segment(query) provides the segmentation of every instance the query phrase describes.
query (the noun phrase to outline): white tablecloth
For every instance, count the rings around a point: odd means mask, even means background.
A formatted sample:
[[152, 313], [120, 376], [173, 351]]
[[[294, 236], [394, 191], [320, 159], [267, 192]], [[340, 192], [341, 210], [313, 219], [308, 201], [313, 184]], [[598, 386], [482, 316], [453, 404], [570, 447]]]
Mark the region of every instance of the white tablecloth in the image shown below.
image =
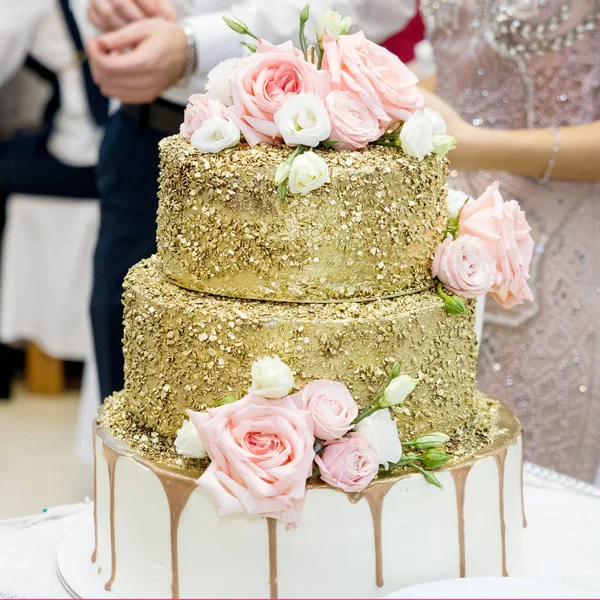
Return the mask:
[[[526, 463], [525, 480], [525, 497], [528, 526], [525, 532], [525, 553], [529, 578], [546, 583], [555, 582], [595, 590], [600, 595], [600, 489], [596, 488]], [[33, 598], [58, 598], [67, 596], [56, 575], [56, 553], [63, 536], [81, 518], [85, 511], [92, 511], [88, 503], [50, 508], [47, 513], [0, 522], [0, 598], [22, 597]]]

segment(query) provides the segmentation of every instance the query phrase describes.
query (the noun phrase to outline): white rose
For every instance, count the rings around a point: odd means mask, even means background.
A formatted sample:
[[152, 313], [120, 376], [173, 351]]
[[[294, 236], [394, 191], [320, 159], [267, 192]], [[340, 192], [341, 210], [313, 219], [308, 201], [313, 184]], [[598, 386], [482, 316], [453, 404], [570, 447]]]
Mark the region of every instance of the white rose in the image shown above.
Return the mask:
[[420, 161], [435, 150], [433, 140], [434, 136], [443, 136], [446, 132], [446, 125], [439, 113], [428, 108], [422, 110], [418, 110], [409, 117], [402, 126], [400, 134], [400, 140], [403, 151], [410, 156]]
[[331, 10], [328, 10], [320, 15], [317, 25], [317, 38], [320, 44], [324, 36], [326, 29], [332, 37], [337, 40], [340, 36], [348, 33], [352, 22], [351, 17], [347, 17], [343, 18], [339, 13]]
[[316, 148], [321, 141], [328, 139], [331, 131], [331, 127], [327, 111], [322, 100], [315, 93], [303, 93], [290, 96], [279, 110], [275, 113], [274, 118], [276, 125], [286, 144], [290, 146], [303, 145]]
[[392, 420], [389, 409], [383, 409], [376, 412], [372, 415], [359, 422], [355, 429], [359, 433], [363, 435], [368, 441], [370, 446], [377, 452], [380, 464], [387, 469], [389, 463], [396, 463], [402, 458], [402, 445], [400, 440], [395, 422]]
[[291, 193], [296, 194], [305, 194], [318, 188], [329, 181], [329, 170], [325, 160], [313, 152], [307, 152], [294, 159], [290, 170], [288, 183]]
[[394, 406], [401, 404], [414, 389], [419, 382], [420, 381], [405, 374], [402, 374], [392, 380], [386, 388], [384, 392], [384, 396], [379, 405], [383, 408]]
[[212, 97], [220, 101], [226, 106], [231, 106], [233, 103], [230, 80], [229, 79], [232, 69], [241, 58], [230, 58], [221, 62], [210, 71], [207, 76], [207, 82], [205, 85], [205, 91]]
[[470, 196], [462, 191], [448, 188], [448, 192], [446, 200], [447, 204], [448, 211], [451, 217], [454, 218], [458, 217], [459, 212]]
[[205, 119], [200, 128], [191, 136], [191, 144], [202, 153], [216, 153], [226, 148], [230, 148], [240, 143], [240, 130], [234, 123], [226, 119], [219, 117]]
[[176, 451], [181, 455], [194, 458], [204, 458], [208, 456], [202, 438], [193, 423], [189, 420], [185, 420], [180, 428], [177, 432], [177, 436], [175, 442]]
[[294, 377], [289, 367], [278, 357], [264, 357], [254, 362], [251, 367], [252, 381], [252, 385], [249, 389], [250, 394], [270, 399], [277, 399], [285, 397], [294, 387]]

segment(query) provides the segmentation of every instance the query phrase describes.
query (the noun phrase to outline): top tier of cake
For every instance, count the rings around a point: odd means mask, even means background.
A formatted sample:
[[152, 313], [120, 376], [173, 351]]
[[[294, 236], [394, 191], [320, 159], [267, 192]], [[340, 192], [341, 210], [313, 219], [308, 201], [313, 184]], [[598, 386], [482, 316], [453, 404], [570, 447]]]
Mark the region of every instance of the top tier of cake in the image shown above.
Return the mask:
[[275, 169], [290, 153], [290, 148], [261, 145], [252, 149], [244, 145], [215, 154], [201, 154], [184, 138], [178, 135], [163, 140], [160, 145], [161, 159], [160, 198], [158, 217], [158, 250], [167, 276], [180, 286], [207, 293], [237, 298], [302, 302], [365, 300], [413, 293], [432, 286], [431, 263], [436, 247], [443, 239], [447, 218], [445, 203], [446, 159], [434, 154], [419, 163], [395, 148], [371, 147], [355, 152], [316, 150], [328, 164], [331, 182], [305, 195], [289, 195], [282, 201], [273, 180]]

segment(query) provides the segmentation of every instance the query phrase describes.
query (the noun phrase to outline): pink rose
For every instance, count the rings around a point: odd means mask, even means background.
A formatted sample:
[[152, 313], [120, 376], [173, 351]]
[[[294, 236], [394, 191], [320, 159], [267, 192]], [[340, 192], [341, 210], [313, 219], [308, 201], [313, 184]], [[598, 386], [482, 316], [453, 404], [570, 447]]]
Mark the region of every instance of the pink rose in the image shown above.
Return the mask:
[[496, 270], [494, 262], [485, 243], [478, 238], [468, 235], [461, 235], [455, 241], [449, 233], [446, 240], [438, 246], [433, 262], [432, 271], [433, 276], [438, 278], [444, 284], [447, 289], [453, 293], [466, 298], [473, 298], [485, 295], [492, 287], [496, 280]]
[[517, 201], [513, 200], [504, 202], [498, 188], [499, 183], [494, 181], [476, 201], [470, 200], [462, 209], [459, 219], [459, 236], [467, 234], [478, 238], [486, 244], [488, 251], [494, 262], [496, 273], [496, 282], [489, 292], [503, 308], [510, 308], [527, 300], [533, 300], [533, 295], [527, 283], [534, 244], [526, 218]]
[[365, 489], [378, 472], [379, 460], [377, 453], [368, 443], [365, 437], [358, 433], [354, 432], [346, 437], [327, 443], [322, 456], [315, 456], [315, 462], [319, 468], [321, 479], [332, 486], [347, 492], [359, 492]]
[[221, 117], [225, 106], [219, 101], [204, 94], [194, 94], [189, 97], [184, 114], [184, 121], [180, 127], [180, 133], [185, 137], [189, 139], [201, 126], [206, 119], [217, 117]]
[[338, 382], [326, 380], [318, 380], [310, 383], [299, 392], [290, 397], [300, 409], [309, 411], [313, 419], [315, 436], [320, 439], [329, 441], [343, 437], [352, 427], [352, 423], [358, 414], [358, 406], [345, 386]]
[[292, 41], [287, 41], [281, 44], [275, 45], [262, 38], [258, 40], [256, 54], [265, 54], [270, 53], [281, 54], [285, 54], [302, 58], [303, 56], [302, 52], [296, 48], [294, 46]]
[[295, 54], [293, 46], [284, 44], [278, 47], [273, 47], [277, 51], [258, 52], [239, 61], [233, 68], [230, 76], [233, 104], [225, 110], [223, 116], [233, 121], [241, 131], [249, 145], [253, 147], [259, 143], [273, 144], [282, 141], [273, 117], [289, 96], [304, 93], [315, 93], [323, 100], [329, 88], [329, 77], [326, 71], [320, 70]]
[[325, 102], [331, 125], [330, 139], [339, 142], [335, 145], [336, 149], [355, 150], [365, 147], [368, 143], [377, 139], [384, 133], [385, 129], [380, 128], [379, 121], [357, 94], [346, 91], [332, 91], [327, 96]]
[[247, 396], [239, 401], [208, 410], [208, 417], [196, 418], [199, 413], [189, 413], [190, 419], [197, 427], [211, 461], [210, 465], [196, 483], [212, 495], [218, 506], [219, 516], [242, 512], [276, 518], [294, 525], [298, 522], [305, 494], [306, 480], [312, 473], [314, 435], [310, 413], [298, 409], [291, 399], [274, 400], [251, 396]]
[[424, 107], [424, 98], [416, 87], [418, 79], [396, 56], [384, 48], [368, 40], [362, 31], [351, 35], [343, 35], [337, 42], [327, 31], [323, 39], [324, 59], [323, 66], [330, 71], [332, 89], [354, 92], [358, 94], [370, 111], [378, 117], [382, 130], [392, 128], [401, 121], [405, 121], [413, 112]]

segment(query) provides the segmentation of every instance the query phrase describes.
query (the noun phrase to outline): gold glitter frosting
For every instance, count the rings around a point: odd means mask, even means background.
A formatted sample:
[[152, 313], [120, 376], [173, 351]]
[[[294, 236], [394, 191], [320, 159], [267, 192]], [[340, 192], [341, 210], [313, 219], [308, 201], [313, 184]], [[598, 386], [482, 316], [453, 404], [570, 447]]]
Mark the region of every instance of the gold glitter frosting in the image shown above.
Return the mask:
[[201, 409], [214, 405], [227, 394], [244, 395], [250, 384], [251, 362], [265, 355], [279, 355], [295, 372], [297, 388], [314, 379], [326, 378], [340, 381], [347, 385], [359, 405], [364, 406], [384, 383], [391, 367], [398, 360], [403, 360], [403, 371], [421, 380], [397, 414], [402, 440], [434, 430], [454, 431], [471, 423], [477, 418], [475, 391], [476, 342], [474, 332], [474, 302], [467, 302], [468, 312], [464, 315], [447, 315], [442, 300], [432, 291], [368, 302], [298, 304], [230, 299], [191, 292], [174, 285], [165, 278], [160, 259], [153, 257], [135, 266], [126, 278], [124, 299], [125, 311], [124, 355], [126, 380], [124, 394], [129, 411], [145, 426], [163, 435], [172, 436], [183, 421], [186, 408]]
[[161, 166], [157, 242], [165, 273], [175, 282], [189, 289], [231, 297], [305, 302], [378, 298], [423, 290], [432, 285], [430, 270], [433, 255], [444, 234], [447, 217], [445, 176], [447, 171], [445, 158], [434, 154], [419, 162], [394, 148], [372, 147], [354, 152], [316, 150], [328, 164], [332, 182], [304, 196], [289, 194], [282, 202], [272, 179], [276, 166], [289, 155], [290, 148], [260, 145], [252, 149], [244, 145], [215, 154], [201, 154], [182, 136], [176, 135], [160, 142]]

